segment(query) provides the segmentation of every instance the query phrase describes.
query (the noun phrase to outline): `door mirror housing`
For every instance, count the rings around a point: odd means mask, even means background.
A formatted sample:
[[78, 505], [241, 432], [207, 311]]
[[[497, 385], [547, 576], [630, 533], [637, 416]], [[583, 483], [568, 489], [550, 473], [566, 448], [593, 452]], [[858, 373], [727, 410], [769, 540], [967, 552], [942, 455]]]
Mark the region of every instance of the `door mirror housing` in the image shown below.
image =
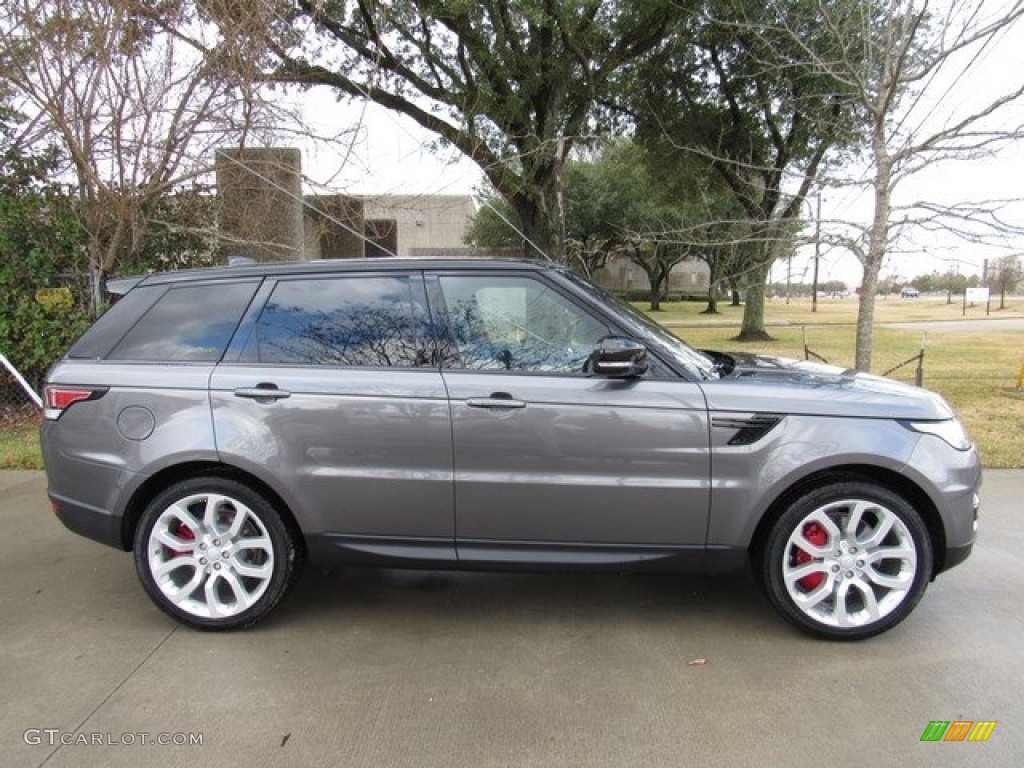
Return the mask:
[[611, 378], [632, 378], [641, 376], [648, 371], [647, 349], [643, 343], [630, 338], [610, 336], [601, 340], [589, 358], [589, 368], [596, 375]]

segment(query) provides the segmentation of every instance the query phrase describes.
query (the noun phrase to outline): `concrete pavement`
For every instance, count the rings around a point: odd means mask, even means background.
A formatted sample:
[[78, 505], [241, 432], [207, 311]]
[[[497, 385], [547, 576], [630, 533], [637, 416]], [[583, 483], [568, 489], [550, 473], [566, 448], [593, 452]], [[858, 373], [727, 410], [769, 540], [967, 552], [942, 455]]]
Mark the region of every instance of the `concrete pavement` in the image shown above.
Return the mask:
[[[214, 635], [180, 628], [151, 605], [137, 582], [131, 557], [64, 531], [49, 511], [40, 472], [0, 472], [0, 692], [0, 765], [7, 766], [599, 766], [969, 766], [1016, 765], [1024, 751], [1024, 528], [1019, 524], [1024, 471], [991, 471], [986, 474], [982, 529], [973, 558], [933, 583], [918, 609], [903, 625], [876, 639], [853, 645], [807, 639], [777, 618], [746, 575], [718, 579], [671, 576], [506, 575], [358, 571], [306, 574], [268, 622], [250, 631]], [[998, 720], [988, 743], [920, 743], [930, 720]], [[153, 745], [160, 733], [175, 741], [201, 734], [202, 745]]]

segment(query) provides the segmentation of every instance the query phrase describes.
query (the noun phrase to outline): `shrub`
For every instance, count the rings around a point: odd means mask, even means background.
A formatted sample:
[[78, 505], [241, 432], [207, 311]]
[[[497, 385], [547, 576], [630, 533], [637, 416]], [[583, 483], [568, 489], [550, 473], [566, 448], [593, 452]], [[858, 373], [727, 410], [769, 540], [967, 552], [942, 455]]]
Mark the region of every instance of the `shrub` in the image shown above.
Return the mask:
[[60, 275], [82, 274], [81, 267], [85, 260], [82, 231], [74, 212], [72, 199], [45, 179], [51, 163], [44, 158], [25, 156], [10, 146], [0, 156], [0, 307], [0, 350], [15, 364], [30, 383], [38, 389], [48, 368], [89, 324], [85, 287]]

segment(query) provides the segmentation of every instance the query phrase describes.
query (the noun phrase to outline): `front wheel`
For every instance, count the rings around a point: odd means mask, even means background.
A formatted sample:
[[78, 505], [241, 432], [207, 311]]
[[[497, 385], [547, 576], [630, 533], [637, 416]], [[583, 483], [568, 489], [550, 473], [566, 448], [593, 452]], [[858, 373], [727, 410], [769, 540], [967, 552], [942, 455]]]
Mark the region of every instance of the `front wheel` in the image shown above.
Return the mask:
[[135, 535], [134, 552], [138, 574], [147, 593], [162, 610], [185, 624], [204, 629], [231, 629], [253, 625], [267, 615], [285, 593], [296, 570], [297, 552], [293, 536], [272, 504], [266, 498], [234, 480], [216, 477], [199, 477], [174, 484], [156, 497], [145, 508]]
[[910, 613], [924, 594], [932, 569], [932, 544], [920, 516], [903, 497], [873, 482], [850, 480], [835, 482], [807, 493], [793, 501], [769, 532], [759, 572], [770, 600], [783, 617], [804, 631], [819, 637], [855, 640], [874, 636], [895, 626]]

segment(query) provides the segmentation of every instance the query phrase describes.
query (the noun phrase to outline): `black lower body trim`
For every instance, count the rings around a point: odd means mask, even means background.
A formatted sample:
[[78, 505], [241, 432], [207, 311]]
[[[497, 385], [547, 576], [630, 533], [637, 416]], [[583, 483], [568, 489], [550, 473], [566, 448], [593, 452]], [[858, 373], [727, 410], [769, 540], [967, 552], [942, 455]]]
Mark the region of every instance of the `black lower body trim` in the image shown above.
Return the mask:
[[459, 540], [440, 538], [412, 538], [325, 534], [307, 536], [308, 553], [312, 562], [322, 565], [366, 565], [383, 567], [515, 571], [666, 571], [700, 573], [724, 573], [742, 568], [747, 560], [746, 550], [723, 547], [574, 543], [522, 541]]
[[973, 549], [973, 543], [959, 547], [951, 547], [947, 548], [943, 563], [942, 572], [946, 571], [953, 567], [962, 563], [969, 557]]
[[441, 538], [412, 538], [327, 534], [307, 535], [306, 539], [308, 555], [311, 562], [321, 565], [364, 565], [405, 568], [457, 568], [454, 540]]
[[80, 535], [109, 546], [124, 550], [121, 534], [121, 517], [105, 510], [81, 504], [51, 492], [49, 495], [58, 519], [70, 530]]

